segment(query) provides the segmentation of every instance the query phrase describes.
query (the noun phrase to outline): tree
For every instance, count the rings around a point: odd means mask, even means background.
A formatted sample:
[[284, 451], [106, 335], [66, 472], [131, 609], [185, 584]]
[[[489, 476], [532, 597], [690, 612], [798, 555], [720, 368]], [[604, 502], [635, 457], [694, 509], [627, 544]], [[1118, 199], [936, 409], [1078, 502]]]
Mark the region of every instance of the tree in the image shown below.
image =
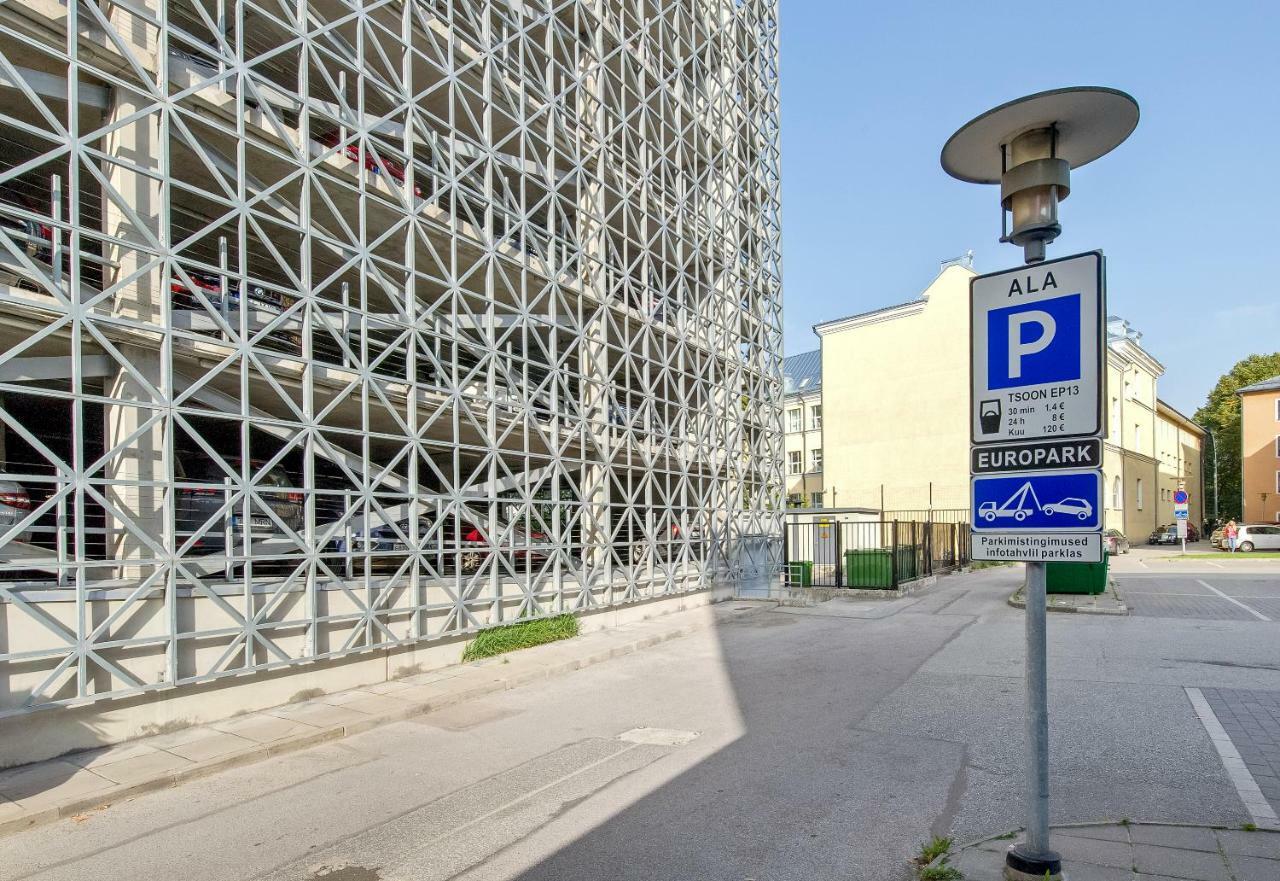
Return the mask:
[[[1208, 396], [1204, 405], [1196, 411], [1195, 420], [1213, 435], [1206, 457], [1206, 491], [1209, 495], [1206, 502], [1216, 499], [1219, 519], [1239, 518], [1241, 514], [1241, 422], [1240, 400], [1236, 392], [1242, 387], [1280, 375], [1280, 352], [1268, 355], [1254, 354], [1240, 361], [1227, 373], [1220, 378]], [[1212, 453], [1215, 448], [1216, 452], [1217, 487], [1209, 488], [1214, 472]], [[1212, 510], [1207, 504], [1205, 510]]]

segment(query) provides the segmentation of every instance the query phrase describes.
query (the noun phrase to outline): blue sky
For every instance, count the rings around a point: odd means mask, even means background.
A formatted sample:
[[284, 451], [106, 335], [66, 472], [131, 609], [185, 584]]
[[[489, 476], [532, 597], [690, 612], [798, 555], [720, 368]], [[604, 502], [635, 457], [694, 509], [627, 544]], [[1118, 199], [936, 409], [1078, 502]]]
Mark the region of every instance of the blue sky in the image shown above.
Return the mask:
[[1020, 250], [999, 243], [998, 188], [961, 184], [940, 171], [940, 147], [956, 128], [983, 110], [1024, 94], [1070, 85], [1105, 85], [1129, 91], [1141, 104], [1142, 118], [1134, 135], [1114, 152], [1072, 174], [1072, 193], [1059, 211], [1065, 232], [1048, 250], [1051, 258], [1099, 247], [1108, 255], [1109, 312], [1125, 316], [1144, 334], [1143, 345], [1168, 368], [1159, 388], [1164, 400], [1191, 414], [1220, 375], [1248, 353], [1280, 351], [1280, 2], [1080, 2], [1065, 5], [932, 2], [862, 3], [845, 0], [782, 0], [781, 31], [785, 331], [788, 355], [818, 347], [812, 323], [912, 299], [932, 280], [941, 261], [973, 248], [979, 273], [1018, 265]]

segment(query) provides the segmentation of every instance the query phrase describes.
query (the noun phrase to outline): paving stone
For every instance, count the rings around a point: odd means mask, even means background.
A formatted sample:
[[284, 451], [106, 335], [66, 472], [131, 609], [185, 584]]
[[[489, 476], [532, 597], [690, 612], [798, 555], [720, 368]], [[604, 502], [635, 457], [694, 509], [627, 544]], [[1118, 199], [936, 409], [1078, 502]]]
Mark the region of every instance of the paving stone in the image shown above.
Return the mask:
[[115, 784], [103, 777], [65, 761], [56, 760], [0, 774], [0, 795], [19, 804], [27, 810], [54, 805], [109, 788]]
[[1101, 824], [1093, 826], [1067, 827], [1061, 829], [1061, 834], [1085, 838], [1095, 838], [1104, 840], [1126, 842], [1130, 841], [1130, 833], [1128, 828], [1114, 823], [1112, 824]]
[[1132, 881], [1133, 875], [1131, 868], [1120, 868], [1077, 862], [1070, 862], [1064, 861], [1063, 866], [1066, 877], [1071, 881]]
[[1224, 851], [1230, 855], [1238, 854], [1280, 859], [1280, 833], [1261, 831], [1247, 832], [1239, 830], [1218, 830], [1217, 835]]
[[138, 755], [119, 761], [95, 767], [94, 771], [103, 777], [118, 784], [128, 785], [143, 782], [179, 770], [192, 764], [190, 760], [166, 751], [156, 751], [149, 754]]
[[990, 851], [975, 849], [966, 851], [953, 861], [954, 867], [964, 874], [965, 881], [1003, 881], [1003, 867], [1004, 863], [1003, 852], [998, 855]]
[[1195, 879], [1195, 881], [1233, 881], [1221, 854], [1140, 844], [1134, 846], [1134, 866], [1141, 872], [1171, 875], [1177, 878]]
[[1201, 827], [1186, 827], [1137, 824], [1131, 827], [1131, 840], [1136, 844], [1150, 844], [1176, 848], [1214, 852], [1218, 852], [1218, 841], [1212, 830]]
[[91, 769], [99, 765], [110, 764], [134, 758], [140, 756], [154, 754], [160, 752], [158, 748], [150, 744], [134, 742], [104, 747], [67, 754], [60, 758], [82, 768]]
[[165, 750], [193, 762], [200, 762], [230, 754], [239, 751], [245, 751], [258, 745], [254, 742], [232, 734], [212, 729], [205, 729], [206, 736], [175, 746], [169, 747]]
[[1234, 876], [1237, 881], [1280, 881], [1280, 860], [1273, 860], [1247, 856], [1235, 856], [1229, 858]]
[[1051, 834], [1050, 846], [1059, 853], [1065, 863], [1086, 863], [1129, 870], [1133, 865], [1133, 850], [1131, 845], [1127, 842], [1070, 836], [1062, 834]]
[[267, 715], [255, 715], [226, 721], [213, 725], [217, 729], [257, 743], [271, 743], [307, 731], [315, 731], [315, 727], [296, 719], [288, 719]]

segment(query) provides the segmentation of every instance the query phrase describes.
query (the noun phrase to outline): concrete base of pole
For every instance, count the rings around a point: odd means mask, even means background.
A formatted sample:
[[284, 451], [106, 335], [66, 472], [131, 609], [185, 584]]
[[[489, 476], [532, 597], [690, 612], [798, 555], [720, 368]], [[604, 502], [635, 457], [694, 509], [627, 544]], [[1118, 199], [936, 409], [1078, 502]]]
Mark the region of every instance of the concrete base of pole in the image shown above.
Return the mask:
[[1022, 850], [1025, 845], [1012, 845], [1007, 852], [1003, 874], [1005, 881], [1055, 881], [1063, 881], [1064, 877], [1062, 873], [1061, 860], [1058, 854], [1052, 851], [1031, 855]]

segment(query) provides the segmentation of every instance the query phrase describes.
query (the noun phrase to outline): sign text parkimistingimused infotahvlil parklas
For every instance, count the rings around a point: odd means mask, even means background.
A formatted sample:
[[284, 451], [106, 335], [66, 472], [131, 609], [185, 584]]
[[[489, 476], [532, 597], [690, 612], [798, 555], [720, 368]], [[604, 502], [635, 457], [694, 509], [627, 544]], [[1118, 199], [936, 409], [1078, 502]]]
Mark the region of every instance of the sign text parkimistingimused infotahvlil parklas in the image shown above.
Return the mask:
[[973, 443], [971, 488], [974, 559], [1093, 562], [1101, 560], [1102, 505], [1101, 446], [1105, 343], [1105, 297], [1102, 254], [1093, 252], [975, 278], [971, 282], [971, 434]]

